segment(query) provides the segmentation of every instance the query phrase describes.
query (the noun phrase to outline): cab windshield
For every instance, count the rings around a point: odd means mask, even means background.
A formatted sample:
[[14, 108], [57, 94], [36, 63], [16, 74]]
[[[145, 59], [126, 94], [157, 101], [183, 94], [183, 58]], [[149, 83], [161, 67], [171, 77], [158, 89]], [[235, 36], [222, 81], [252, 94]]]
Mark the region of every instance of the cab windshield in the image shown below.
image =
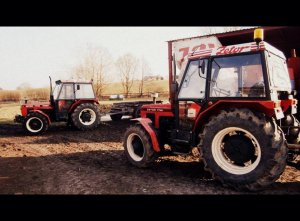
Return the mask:
[[54, 100], [57, 100], [58, 99], [58, 95], [60, 91], [61, 87], [61, 84], [56, 84], [54, 87], [53, 92], [53, 96]]
[[223, 57], [217, 57], [212, 60], [212, 66], [210, 84], [210, 97], [266, 97], [265, 88], [263, 72], [261, 61], [261, 54], [257, 54], [245, 55], [239, 55]]

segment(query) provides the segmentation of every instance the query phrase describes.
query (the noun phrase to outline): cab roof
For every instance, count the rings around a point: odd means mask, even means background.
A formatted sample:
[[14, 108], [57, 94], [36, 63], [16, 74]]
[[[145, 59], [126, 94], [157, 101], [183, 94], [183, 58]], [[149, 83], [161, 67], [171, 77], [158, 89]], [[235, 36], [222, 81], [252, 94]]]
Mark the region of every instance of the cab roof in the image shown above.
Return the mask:
[[257, 45], [256, 42], [254, 42], [249, 43], [232, 45], [228, 46], [222, 46], [218, 48], [209, 49], [203, 50], [196, 50], [189, 54], [189, 59], [193, 59], [205, 57], [218, 56], [233, 54], [237, 54], [241, 53], [259, 51], [268, 51], [284, 59], [286, 59], [283, 53], [271, 45], [266, 42], [262, 41]]
[[69, 80], [59, 80], [55, 81], [56, 84], [67, 83], [77, 83], [77, 84], [79, 83], [90, 84], [94, 82], [91, 80], [88, 81], [84, 80], [77, 80], [71, 79]]

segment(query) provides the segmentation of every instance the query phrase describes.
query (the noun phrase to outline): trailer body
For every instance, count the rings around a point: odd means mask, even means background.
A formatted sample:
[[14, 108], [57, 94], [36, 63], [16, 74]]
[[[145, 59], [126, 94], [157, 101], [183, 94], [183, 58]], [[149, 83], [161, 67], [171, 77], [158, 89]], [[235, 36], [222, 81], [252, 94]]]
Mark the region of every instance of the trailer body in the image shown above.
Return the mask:
[[121, 120], [122, 117], [125, 116], [129, 116], [133, 118], [137, 118], [140, 117], [140, 112], [143, 105], [158, 103], [158, 104], [163, 102], [161, 101], [137, 101], [133, 102], [125, 102], [113, 103], [112, 107], [109, 113], [110, 116], [112, 120], [116, 121]]

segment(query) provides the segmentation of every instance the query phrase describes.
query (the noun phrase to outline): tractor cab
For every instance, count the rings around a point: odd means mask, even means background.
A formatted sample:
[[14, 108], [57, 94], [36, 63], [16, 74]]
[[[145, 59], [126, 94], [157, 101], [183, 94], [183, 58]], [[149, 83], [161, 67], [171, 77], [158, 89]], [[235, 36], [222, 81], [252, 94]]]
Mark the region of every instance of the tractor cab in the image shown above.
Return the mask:
[[77, 102], [81, 100], [95, 100], [96, 98], [93, 89], [92, 84], [93, 83], [89, 81], [85, 82], [81, 81], [82, 82], [72, 81], [63, 81], [59, 80], [55, 82], [55, 85], [50, 99], [51, 103], [55, 109], [54, 114], [55, 114], [54, 118], [59, 121], [60, 120], [67, 120], [68, 118], [69, 111], [73, 105]]
[[[191, 54], [181, 81], [178, 86], [178, 90], [175, 97], [174, 109], [179, 113], [175, 117], [178, 129], [190, 133], [189, 131], [195, 130], [198, 122], [196, 120], [202, 112], [218, 103], [222, 106], [222, 103], [232, 102], [234, 106], [242, 106], [242, 104], [250, 104], [253, 109], [260, 112], [265, 104], [270, 103], [272, 110], [267, 111], [270, 117], [273, 116], [277, 121], [285, 117], [283, 113], [289, 109], [289, 114], [295, 114], [297, 101], [293, 98], [290, 80], [285, 58], [282, 52], [281, 52], [267, 43], [262, 41], [257, 44], [251, 43], [222, 47], [204, 52], [200, 51], [196, 51]], [[285, 102], [280, 100], [288, 100], [287, 103], [291, 103], [291, 107]], [[276, 102], [276, 108], [273, 107]]]
[[98, 106], [99, 102], [95, 95], [92, 84], [92, 81], [76, 81], [72, 80], [64, 81], [59, 80], [55, 82], [54, 88], [52, 88], [52, 83], [50, 77], [50, 102], [44, 103], [39, 102], [37, 103], [26, 103], [21, 106], [21, 115], [15, 115], [15, 121], [23, 124], [23, 127], [28, 134], [33, 135], [41, 134], [47, 131], [49, 125], [53, 122], [66, 122], [80, 130], [88, 130], [95, 129], [98, 125], [100, 121], [100, 111]]

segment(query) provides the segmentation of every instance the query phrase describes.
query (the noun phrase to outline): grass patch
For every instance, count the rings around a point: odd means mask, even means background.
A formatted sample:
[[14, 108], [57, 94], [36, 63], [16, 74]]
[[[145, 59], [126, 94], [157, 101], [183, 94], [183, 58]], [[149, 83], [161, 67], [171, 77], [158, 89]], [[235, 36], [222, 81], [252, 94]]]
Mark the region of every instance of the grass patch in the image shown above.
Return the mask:
[[0, 123], [14, 123], [14, 119], [15, 115], [20, 114], [21, 114], [20, 109], [20, 103], [13, 102], [15, 103], [0, 103]]

